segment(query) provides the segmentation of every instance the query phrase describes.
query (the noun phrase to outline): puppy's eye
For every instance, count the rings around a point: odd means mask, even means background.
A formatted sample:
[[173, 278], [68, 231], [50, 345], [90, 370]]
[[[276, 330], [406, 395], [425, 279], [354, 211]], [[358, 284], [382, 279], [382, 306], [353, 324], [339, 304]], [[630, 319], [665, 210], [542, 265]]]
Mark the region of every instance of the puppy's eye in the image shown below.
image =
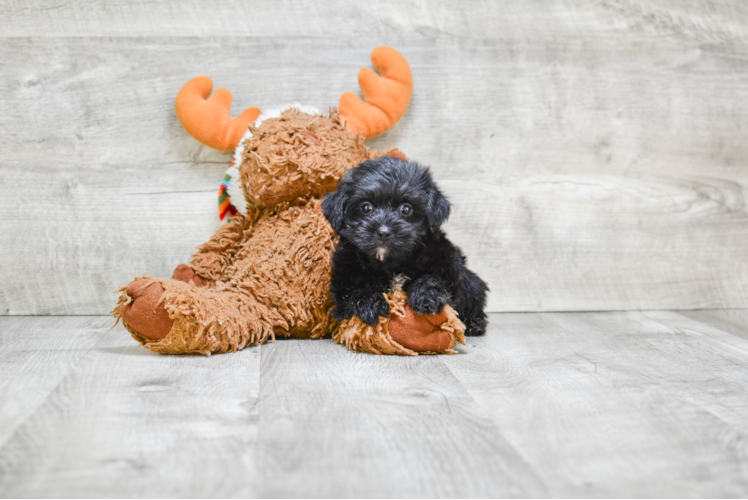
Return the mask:
[[404, 204], [406, 203], [400, 205], [399, 210], [401, 214], [405, 216], [409, 216], [412, 212], [412, 207], [408, 204]]
[[373, 209], [372, 203], [366, 202], [361, 205], [361, 212], [365, 214], [369, 214]]

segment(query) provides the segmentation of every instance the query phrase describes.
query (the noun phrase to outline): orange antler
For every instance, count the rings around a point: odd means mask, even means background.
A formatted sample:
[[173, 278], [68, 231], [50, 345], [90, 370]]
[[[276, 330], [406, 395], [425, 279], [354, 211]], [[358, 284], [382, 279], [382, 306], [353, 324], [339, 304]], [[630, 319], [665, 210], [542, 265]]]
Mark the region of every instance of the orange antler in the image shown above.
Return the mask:
[[175, 100], [175, 108], [177, 116], [186, 131], [194, 138], [200, 142], [212, 148], [223, 151], [233, 151], [245, 133], [249, 125], [255, 121], [261, 112], [259, 108], [255, 107], [245, 109], [238, 117], [232, 119], [230, 114], [232, 98], [231, 92], [221, 87], [211, 96], [213, 82], [207, 77], [201, 76], [192, 79], [182, 87]]
[[347, 129], [354, 133], [361, 132], [368, 140], [388, 130], [403, 116], [409, 105], [413, 86], [411, 70], [405, 58], [393, 48], [383, 46], [374, 50], [371, 55], [372, 66], [381, 74], [381, 77], [369, 68], [363, 68], [359, 73], [358, 78], [364, 101], [352, 93], [346, 92], [341, 96], [339, 104], [339, 114]]

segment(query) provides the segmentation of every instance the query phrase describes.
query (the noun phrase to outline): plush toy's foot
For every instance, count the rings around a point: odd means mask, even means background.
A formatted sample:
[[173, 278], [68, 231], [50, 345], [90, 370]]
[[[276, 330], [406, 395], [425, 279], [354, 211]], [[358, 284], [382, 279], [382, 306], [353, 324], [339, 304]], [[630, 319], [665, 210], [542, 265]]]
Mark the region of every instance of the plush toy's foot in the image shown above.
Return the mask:
[[387, 293], [385, 297], [389, 305], [389, 317], [381, 317], [377, 325], [371, 326], [363, 322], [356, 316], [341, 322], [338, 329], [333, 335], [335, 342], [345, 344], [350, 350], [382, 354], [407, 355], [414, 356], [419, 354], [450, 354], [458, 352], [453, 348], [457, 342], [465, 344], [464, 333], [466, 328], [458, 318], [456, 313], [448, 304], [440, 313], [417, 315], [408, 304], [407, 294], [396, 286], [394, 291]]
[[435, 314], [416, 315], [410, 306], [406, 304], [402, 316], [396, 315], [389, 320], [389, 334], [397, 343], [408, 349], [418, 352], [444, 352], [454, 346], [454, 338], [451, 332], [442, 329], [441, 325], [447, 323], [449, 318], [445, 309]]
[[158, 340], [164, 338], [172, 328], [173, 322], [168, 313], [160, 303], [164, 290], [160, 283], [145, 279], [140, 279], [129, 284], [125, 290], [126, 295], [130, 298], [127, 302], [123, 303], [120, 309], [120, 315], [123, 321], [132, 329], [143, 337], [152, 340]]
[[[173, 321], [161, 302], [161, 298], [164, 292], [163, 286], [157, 281], [146, 279], [139, 279], [131, 283], [126, 287], [125, 292], [129, 299], [121, 305], [119, 313], [122, 319], [129, 327], [140, 335], [150, 340], [159, 340], [165, 337], [170, 331], [173, 325]], [[189, 283], [202, 287], [208, 284], [194, 272], [187, 264], [179, 264], [173, 274], [172, 279]]]
[[243, 290], [225, 286], [218, 287], [209, 282], [206, 287], [204, 282], [187, 265], [176, 268], [173, 279], [163, 279], [144, 276], [138, 278], [126, 287], [122, 287], [118, 303], [112, 312], [115, 317], [123, 320], [124, 327], [142, 346], [152, 351], [167, 354], [199, 354], [208, 355], [235, 351], [274, 337], [275, 329], [282, 328], [287, 324], [285, 318], [276, 310], [267, 306]]

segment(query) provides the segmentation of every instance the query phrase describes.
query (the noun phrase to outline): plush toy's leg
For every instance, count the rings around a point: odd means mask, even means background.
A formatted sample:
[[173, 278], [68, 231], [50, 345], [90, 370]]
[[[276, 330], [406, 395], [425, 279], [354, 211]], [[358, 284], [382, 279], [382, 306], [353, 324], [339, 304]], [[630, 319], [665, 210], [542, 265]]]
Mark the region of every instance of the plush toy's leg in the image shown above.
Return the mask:
[[457, 342], [465, 344], [465, 327], [458, 318], [456, 313], [450, 306], [446, 306], [439, 314], [416, 315], [408, 304], [407, 294], [399, 289], [386, 294], [386, 299], [389, 305], [389, 317], [380, 317], [379, 323], [375, 326], [368, 325], [355, 316], [340, 323], [338, 330], [332, 335], [336, 343], [343, 343], [351, 350], [381, 354], [405, 355], [455, 353], [454, 347]]
[[252, 228], [258, 215], [253, 213], [246, 217], [232, 220], [222, 225], [216, 233], [205, 243], [199, 246], [188, 267], [194, 271], [196, 275], [208, 282], [217, 282], [226, 279], [225, 272], [235, 261], [235, 257], [252, 233]]
[[268, 308], [240, 289], [230, 288], [221, 284], [215, 287], [199, 287], [194, 284], [194, 279], [189, 283], [172, 279], [162, 279], [142, 277], [123, 288], [118, 305], [112, 313], [118, 318], [122, 318], [125, 327], [144, 347], [157, 352], [174, 354], [199, 353], [208, 355], [213, 353], [232, 352], [258, 342], [274, 337], [274, 328], [282, 329], [289, 327], [276, 311]]
[[[164, 292], [164, 288], [158, 281], [151, 279], [137, 279], [125, 287], [124, 294], [128, 299], [118, 305], [117, 314], [129, 327], [141, 336], [151, 340], [160, 340], [168, 334], [172, 327], [173, 321], [161, 302], [161, 298]], [[203, 279], [196, 275], [190, 267], [184, 264], [179, 264], [173, 274], [172, 279], [202, 287], [207, 284]]]
[[[124, 288], [124, 294], [127, 298], [124, 302], [120, 301], [117, 307], [115, 316], [121, 317], [123, 322], [140, 335], [150, 340], [158, 340], [166, 337], [174, 323], [161, 302], [161, 297], [164, 293], [164, 288], [158, 281], [151, 279], [137, 279]], [[190, 266], [186, 264], [178, 264], [171, 279], [193, 284], [199, 287], [207, 286], [206, 281], [196, 275]]]
[[131, 282], [125, 289], [125, 294], [129, 299], [120, 305], [119, 315], [125, 324], [140, 335], [150, 340], [159, 340], [166, 336], [172, 328], [173, 322], [165, 309], [160, 303], [164, 290], [159, 282], [151, 280], [142, 279]]
[[[164, 293], [162, 281], [147, 278], [136, 280], [124, 287], [120, 302], [113, 312], [118, 319], [122, 318], [123, 322], [139, 341], [157, 341], [164, 338], [171, 331], [174, 321], [167, 312], [161, 299]], [[218, 281], [241, 244], [251, 232], [252, 218], [242, 218], [225, 223], [206, 243], [199, 247], [190, 265], [180, 264], [174, 271], [172, 279], [186, 283], [191, 283], [198, 287], [203, 287]]]

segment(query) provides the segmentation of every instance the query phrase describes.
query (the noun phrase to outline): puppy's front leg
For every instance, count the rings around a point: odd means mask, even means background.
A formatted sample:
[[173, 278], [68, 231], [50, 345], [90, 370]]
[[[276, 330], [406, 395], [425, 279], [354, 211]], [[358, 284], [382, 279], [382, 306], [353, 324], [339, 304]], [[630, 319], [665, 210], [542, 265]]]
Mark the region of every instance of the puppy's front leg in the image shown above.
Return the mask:
[[334, 294], [336, 305], [332, 312], [332, 316], [340, 321], [350, 319], [353, 315], [357, 316], [364, 322], [373, 326], [377, 325], [380, 316], [388, 317], [389, 305], [380, 291], [365, 288], [346, 291], [339, 291]]
[[440, 312], [446, 306], [450, 296], [445, 286], [438, 277], [431, 275], [426, 275], [406, 284], [405, 289], [409, 296], [409, 304], [414, 311], [418, 314], [432, 314]]
[[332, 314], [334, 318], [342, 321], [350, 318], [355, 315], [364, 322], [373, 326], [378, 324], [379, 316], [388, 316], [389, 305], [383, 296], [388, 287], [390, 280], [387, 274], [381, 272], [367, 264], [366, 258], [359, 253], [355, 246], [342, 237], [332, 257], [332, 265], [331, 288], [335, 304]]
[[374, 290], [355, 290], [343, 300], [349, 318], [352, 315], [358, 316], [363, 322], [373, 326], [377, 325], [380, 316], [389, 317], [389, 305], [385, 299], [382, 292]]

